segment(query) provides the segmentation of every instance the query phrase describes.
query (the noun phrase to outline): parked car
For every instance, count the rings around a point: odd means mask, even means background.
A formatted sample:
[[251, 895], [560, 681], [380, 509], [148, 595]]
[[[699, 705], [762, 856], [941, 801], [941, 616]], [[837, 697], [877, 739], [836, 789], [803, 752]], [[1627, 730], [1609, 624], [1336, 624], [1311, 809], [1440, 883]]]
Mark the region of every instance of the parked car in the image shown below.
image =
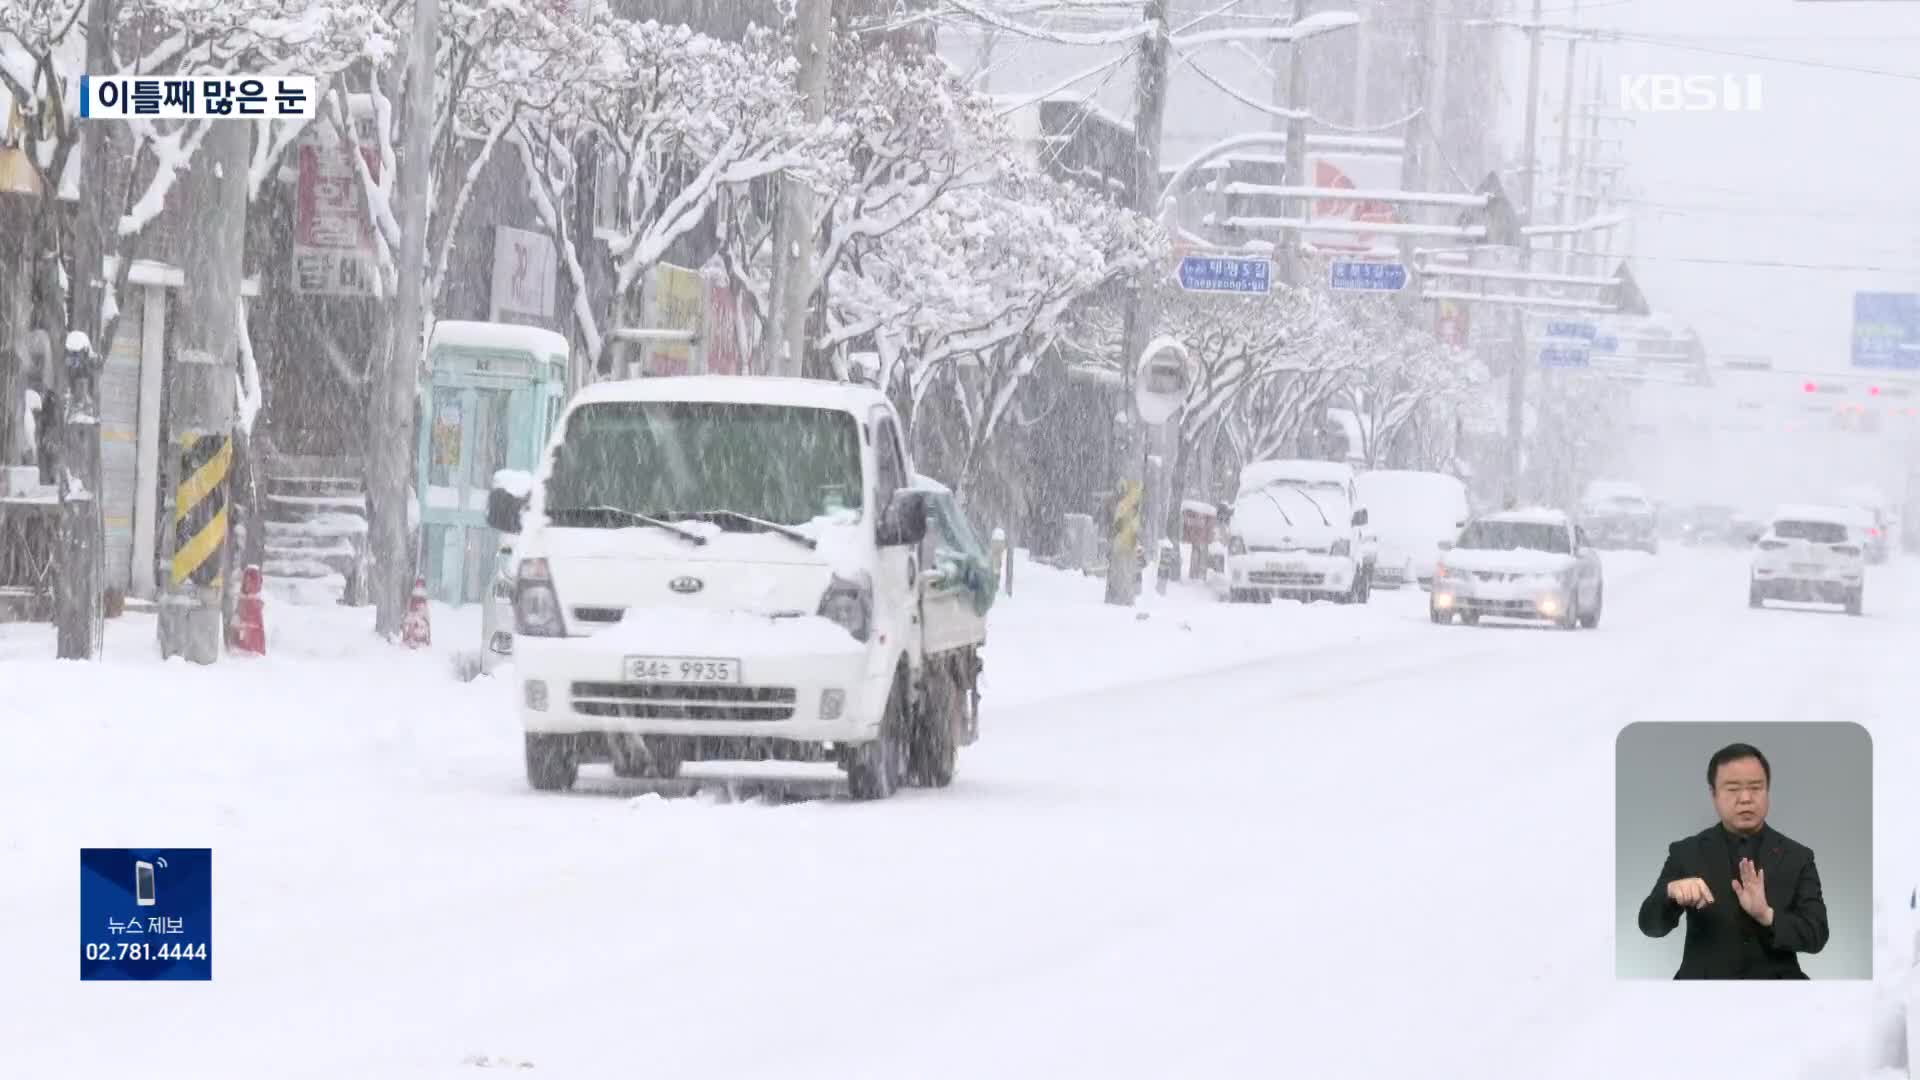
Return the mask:
[[1359, 501], [1354, 470], [1347, 464], [1327, 461], [1281, 460], [1253, 463], [1244, 468], [1229, 516], [1227, 565], [1230, 602], [1267, 602], [1276, 597], [1363, 603], [1369, 599], [1371, 566], [1362, 529], [1369, 524], [1368, 511]]
[[1453, 541], [1470, 518], [1466, 486], [1454, 476], [1426, 471], [1377, 470], [1359, 474], [1356, 484], [1360, 504], [1367, 508], [1369, 520], [1366, 532], [1374, 543], [1375, 559], [1371, 581], [1372, 587], [1397, 588], [1412, 581], [1429, 588], [1444, 543]]
[[1659, 548], [1658, 515], [1652, 501], [1638, 485], [1619, 481], [1598, 481], [1589, 486], [1581, 502], [1580, 521], [1587, 530], [1596, 547], [1612, 549], [1635, 549], [1657, 554]]
[[1529, 509], [1500, 512], [1473, 520], [1441, 557], [1430, 597], [1430, 618], [1441, 625], [1456, 619], [1471, 627], [1484, 617], [1551, 621], [1566, 629], [1598, 627], [1604, 605], [1604, 583], [1601, 562], [1584, 531], [1563, 510]]
[[[669, 777], [687, 760], [775, 760], [837, 762], [855, 799], [885, 798], [908, 781], [943, 787], [953, 779], [958, 748], [970, 735], [984, 629], [973, 582], [922, 561], [937, 502], [916, 480], [898, 416], [886, 397], [873, 389], [821, 381], [736, 376], [680, 376], [603, 382], [584, 389], [568, 404], [525, 502], [490, 499], [490, 525], [518, 536], [513, 590], [515, 681], [529, 783], [542, 791], [572, 787], [582, 762], [609, 761], [620, 776]], [[940, 603], [942, 591], [966, 595], [966, 602]]]
[[1865, 562], [1863, 545], [1855, 530], [1856, 514], [1848, 508], [1812, 505], [1786, 505], [1775, 510], [1771, 523], [1755, 545], [1751, 561], [1749, 607], [1760, 608], [1768, 601], [1806, 602], [1843, 605], [1850, 616], [1863, 613]]

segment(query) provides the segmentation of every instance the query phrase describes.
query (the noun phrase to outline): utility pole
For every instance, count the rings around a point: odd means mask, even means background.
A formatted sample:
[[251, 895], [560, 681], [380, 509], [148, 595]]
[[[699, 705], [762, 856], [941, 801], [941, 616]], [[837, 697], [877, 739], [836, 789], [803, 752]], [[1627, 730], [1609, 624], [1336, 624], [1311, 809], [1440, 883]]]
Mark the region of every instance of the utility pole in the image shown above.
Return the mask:
[[[1532, 359], [1527, 348], [1525, 308], [1516, 307], [1513, 319], [1513, 361], [1509, 373], [1507, 419], [1508, 433], [1506, 483], [1506, 497], [1509, 502], [1517, 502], [1521, 498], [1524, 459], [1526, 388], [1527, 369]], [[1523, 226], [1533, 224], [1536, 192], [1538, 113], [1541, 52], [1542, 0], [1532, 0], [1532, 15], [1528, 26], [1529, 54], [1524, 130], [1521, 218]], [[1520, 238], [1520, 273], [1531, 272], [1531, 239], [1523, 232]], [[1531, 284], [1520, 282], [1523, 295], [1531, 295]]]
[[[76, 224], [67, 316], [68, 336], [61, 362], [55, 365], [55, 391], [61, 430], [51, 443], [60, 458], [55, 476], [60, 501], [56, 590], [56, 656], [62, 659], [92, 659], [100, 656], [104, 631], [102, 586], [104, 549], [98, 386], [99, 358], [111, 344], [104, 340], [101, 320], [105, 240], [111, 190], [105, 120], [88, 121], [82, 129], [82, 165], [90, 181], [83, 186], [83, 206]], [[103, 75], [112, 73], [111, 37], [115, 11], [109, 0], [89, 0], [86, 21], [86, 73]]]
[[431, 145], [436, 90], [435, 67], [439, 15], [438, 0], [414, 0], [414, 19], [408, 75], [406, 136], [396, 181], [401, 238], [396, 295], [384, 365], [374, 385], [368, 439], [370, 514], [370, 540], [374, 557], [373, 578], [377, 633], [390, 639], [400, 632], [416, 567], [409, 564], [408, 505], [416, 402], [428, 297], [423, 296]]
[[[1407, 191], [1431, 191], [1428, 181], [1428, 159], [1439, 154], [1437, 145], [1429, 149], [1428, 142], [1437, 143], [1440, 134], [1434, 116], [1442, 104], [1435, 94], [1437, 71], [1433, 59], [1440, 30], [1438, 0], [1421, 0], [1421, 23], [1412, 41], [1409, 113], [1416, 117], [1403, 128], [1401, 189]], [[1398, 244], [1401, 263], [1409, 268], [1410, 288], [1402, 298], [1408, 309], [1417, 312], [1425, 308], [1420, 298], [1421, 284], [1419, 275], [1412, 273], [1414, 240], [1403, 236]], [[1410, 206], [1405, 212], [1410, 218], [1417, 211]]]
[[[1135, 370], [1152, 339], [1158, 318], [1157, 295], [1162, 275], [1149, 271], [1135, 281], [1132, 300], [1126, 307], [1120, 362], [1126, 378], [1125, 422], [1119, 436], [1120, 492], [1114, 518], [1106, 581], [1106, 603], [1131, 606], [1137, 598], [1141, 574], [1137, 556], [1144, 506], [1145, 456], [1152, 441], [1133, 397]], [[1146, 0], [1144, 17], [1151, 30], [1140, 39], [1135, 104], [1132, 207], [1144, 216], [1155, 217], [1160, 196], [1159, 155], [1168, 68], [1168, 0]], [[1148, 558], [1157, 558], [1157, 551], [1148, 550]]]
[[[1557, 209], [1556, 217], [1560, 224], [1570, 224], [1574, 219], [1569, 215], [1575, 205], [1573, 190], [1578, 178], [1569, 169], [1575, 135], [1574, 98], [1578, 37], [1570, 35], [1567, 42], [1561, 113], [1559, 159], [1555, 175], [1560, 191], [1556, 201]], [[1560, 251], [1558, 273], [1571, 273], [1572, 252], [1577, 246], [1574, 234], [1568, 233], [1559, 237], [1556, 246]], [[1579, 0], [1571, 0], [1568, 18], [1569, 24], [1578, 24]]]
[[[804, 179], [789, 171], [782, 176], [773, 229], [773, 274], [763, 339], [764, 371], [794, 378], [806, 373], [807, 319], [812, 293], [813, 196]], [[796, 5], [796, 58], [798, 62], [798, 84], [809, 124], [819, 124], [826, 112], [834, 0], [804, 0]]]
[[[1285, 163], [1284, 183], [1291, 186], [1312, 186], [1313, 179], [1305, 175], [1306, 124], [1302, 116], [1290, 116], [1286, 122]], [[1305, 42], [1293, 42], [1288, 50], [1286, 108], [1301, 111], [1306, 92]], [[1282, 263], [1280, 270], [1284, 281], [1290, 285], [1299, 285], [1302, 279], [1301, 254], [1301, 231], [1291, 228], [1285, 233], [1281, 247]], [[1309, 216], [1310, 200], [1295, 197], [1286, 212], [1288, 216], [1303, 221]], [[1293, 0], [1293, 25], [1299, 25], [1309, 14], [1310, 0]]]
[[178, 349], [167, 369], [166, 401], [173, 453], [167, 456], [171, 495], [164, 515], [165, 574], [158, 626], [162, 658], [180, 656], [199, 664], [217, 662], [224, 643], [224, 557], [228, 534], [238, 339], [247, 201], [246, 179], [252, 146], [253, 125], [229, 119], [212, 121], [193, 167], [183, 178], [183, 205], [192, 218], [182, 233], [181, 262], [195, 271], [186, 278], [182, 299], [185, 312], [174, 328]]

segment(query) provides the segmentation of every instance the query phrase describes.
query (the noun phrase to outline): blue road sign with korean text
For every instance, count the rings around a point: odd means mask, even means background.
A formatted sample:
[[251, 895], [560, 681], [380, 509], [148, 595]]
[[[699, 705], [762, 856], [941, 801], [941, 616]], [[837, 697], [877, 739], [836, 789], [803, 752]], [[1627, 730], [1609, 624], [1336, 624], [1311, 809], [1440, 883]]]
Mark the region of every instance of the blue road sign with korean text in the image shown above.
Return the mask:
[[1854, 367], [1875, 369], [1920, 370], [1920, 295], [1901, 293], [1859, 292], [1855, 294], [1852, 339], [1852, 363]]
[[1550, 368], [1584, 368], [1590, 366], [1590, 353], [1585, 347], [1548, 345], [1541, 348], [1539, 354], [1540, 366]]
[[1571, 339], [1594, 342], [1599, 336], [1597, 327], [1593, 323], [1570, 320], [1551, 320], [1547, 322], [1545, 332], [1547, 337], [1552, 338]]
[[1407, 267], [1402, 263], [1356, 260], [1336, 260], [1331, 263], [1329, 270], [1331, 288], [1338, 290], [1375, 291], [1399, 291], [1405, 288], [1409, 279]]
[[1271, 261], [1263, 258], [1200, 256], [1186, 256], [1181, 259], [1178, 270], [1178, 279], [1182, 288], [1191, 291], [1264, 294], [1271, 292]]

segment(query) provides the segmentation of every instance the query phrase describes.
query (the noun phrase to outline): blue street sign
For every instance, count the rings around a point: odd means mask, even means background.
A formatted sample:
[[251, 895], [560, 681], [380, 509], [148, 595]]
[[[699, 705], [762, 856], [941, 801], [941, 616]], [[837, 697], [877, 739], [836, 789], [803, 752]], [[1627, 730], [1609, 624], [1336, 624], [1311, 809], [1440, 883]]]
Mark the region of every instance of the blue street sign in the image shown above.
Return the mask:
[[1178, 280], [1183, 289], [1196, 291], [1265, 294], [1271, 292], [1271, 261], [1264, 258], [1186, 256], [1181, 259], [1178, 270]]
[[1539, 366], [1551, 368], [1584, 368], [1590, 366], [1590, 354], [1586, 348], [1570, 346], [1550, 346], [1541, 347], [1539, 354]]
[[1597, 328], [1593, 323], [1564, 320], [1551, 320], [1546, 325], [1546, 336], [1552, 338], [1576, 339], [1594, 343], [1599, 336]]
[[1592, 350], [1610, 354], [1618, 354], [1619, 344], [1617, 337], [1612, 335], [1601, 335], [1594, 339]]
[[1409, 279], [1407, 267], [1400, 263], [1371, 261], [1337, 260], [1330, 264], [1330, 287], [1337, 290], [1381, 291], [1399, 291], [1405, 288]]
[[1859, 292], [1855, 294], [1852, 345], [1852, 365], [1861, 368], [1910, 370], [1920, 370], [1920, 294]]

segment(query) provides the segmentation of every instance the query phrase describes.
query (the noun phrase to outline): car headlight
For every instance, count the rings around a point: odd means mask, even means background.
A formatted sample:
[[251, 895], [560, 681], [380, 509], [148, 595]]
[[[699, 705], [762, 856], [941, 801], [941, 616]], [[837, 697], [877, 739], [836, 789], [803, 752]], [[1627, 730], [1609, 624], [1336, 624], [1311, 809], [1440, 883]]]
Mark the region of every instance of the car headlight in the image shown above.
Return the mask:
[[518, 570], [514, 599], [516, 633], [532, 637], [566, 637], [564, 621], [547, 561], [543, 559], [524, 560]]
[[871, 579], [863, 573], [856, 580], [834, 576], [822, 599], [818, 614], [844, 627], [857, 641], [866, 642], [872, 630], [873, 603]]
[[1247, 553], [1247, 547], [1245, 541], [1241, 536], [1235, 534], [1229, 536], [1228, 545], [1229, 554], [1234, 555], [1243, 555]]
[[1341, 538], [1334, 541], [1330, 548], [1330, 554], [1339, 557], [1349, 557], [1351, 552], [1351, 541], [1347, 538]]

